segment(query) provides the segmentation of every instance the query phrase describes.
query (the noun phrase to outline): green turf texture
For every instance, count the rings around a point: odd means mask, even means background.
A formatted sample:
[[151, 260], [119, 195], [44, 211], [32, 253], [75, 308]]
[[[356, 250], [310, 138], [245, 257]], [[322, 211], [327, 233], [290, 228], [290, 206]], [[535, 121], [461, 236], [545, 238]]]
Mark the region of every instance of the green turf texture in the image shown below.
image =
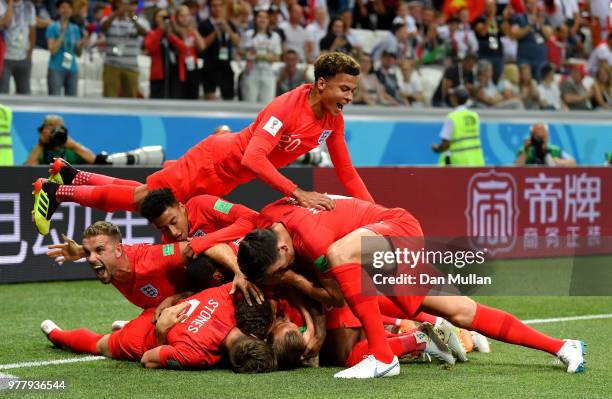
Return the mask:
[[[8, 393], [0, 390], [0, 397], [150, 398], [400, 398], [524, 398], [545, 397], [568, 398], [612, 398], [612, 358], [609, 353], [612, 342], [612, 319], [602, 319], [542, 324], [535, 326], [544, 332], [557, 337], [583, 339], [587, 344], [587, 372], [574, 375], [566, 374], [562, 365], [553, 365], [554, 357], [541, 352], [493, 341], [491, 354], [470, 354], [470, 361], [447, 370], [436, 364], [403, 364], [400, 377], [371, 380], [336, 380], [331, 377], [339, 368], [306, 369], [262, 375], [236, 375], [227, 370], [197, 371], [146, 370], [138, 364], [108, 360], [5, 370], [0, 371], [26, 379], [52, 380], [67, 379], [69, 387], [65, 393]], [[40, 321], [49, 318], [65, 329], [84, 327], [100, 332], [107, 332], [113, 320], [134, 318], [140, 311], [130, 304], [111, 286], [105, 286], [95, 281], [0, 285], [0, 301], [2, 308], [0, 323], [0, 364], [61, 359], [81, 356], [54, 349], [39, 330]], [[612, 297], [482, 297], [482, 302], [511, 312], [522, 319], [528, 319], [612, 313]]]

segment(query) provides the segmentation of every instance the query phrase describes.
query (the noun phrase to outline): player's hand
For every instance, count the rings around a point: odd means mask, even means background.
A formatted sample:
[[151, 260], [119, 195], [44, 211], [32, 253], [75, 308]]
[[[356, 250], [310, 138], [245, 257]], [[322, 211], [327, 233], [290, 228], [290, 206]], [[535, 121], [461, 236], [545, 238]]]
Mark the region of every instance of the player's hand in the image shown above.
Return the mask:
[[307, 329], [303, 336], [305, 343], [305, 349], [302, 355], [302, 360], [314, 357], [318, 355], [320, 351], [325, 339], [325, 335], [321, 335], [316, 332], [314, 328], [310, 329]]
[[299, 205], [300, 205], [306, 208], [311, 208], [321, 210], [330, 210], [334, 209], [334, 201], [329, 197], [327, 195], [312, 191], [305, 191], [298, 188], [292, 193], [294, 198], [298, 201]]
[[46, 254], [49, 258], [53, 259], [58, 265], [62, 265], [66, 261], [73, 261], [78, 260], [82, 257], [81, 246], [73, 240], [69, 238], [62, 233], [61, 237], [64, 242], [59, 244], [54, 244], [48, 245], [48, 250]]
[[191, 238], [190, 236], [187, 240], [189, 241], [187, 245], [185, 246], [183, 250], [183, 254], [182, 254], [185, 259], [196, 259], [198, 255], [193, 249], [190, 244]]
[[161, 315], [164, 310], [172, 306], [173, 306], [175, 300], [174, 295], [166, 298], [158, 305], [153, 315], [153, 321], [154, 325], [157, 322]]
[[160, 316], [156, 324], [156, 328], [160, 331], [165, 331], [171, 329], [174, 325], [187, 319], [188, 315], [186, 313], [182, 313], [191, 305], [189, 302], [183, 302], [176, 305], [168, 307], [162, 311]]
[[258, 304], [262, 304], [264, 300], [264, 296], [260, 289], [254, 284], [250, 282], [246, 279], [245, 275], [241, 273], [237, 273], [234, 278], [231, 289], [229, 293], [232, 296], [238, 288], [243, 294], [245, 299], [250, 306], [252, 306], [251, 296], [256, 300]]

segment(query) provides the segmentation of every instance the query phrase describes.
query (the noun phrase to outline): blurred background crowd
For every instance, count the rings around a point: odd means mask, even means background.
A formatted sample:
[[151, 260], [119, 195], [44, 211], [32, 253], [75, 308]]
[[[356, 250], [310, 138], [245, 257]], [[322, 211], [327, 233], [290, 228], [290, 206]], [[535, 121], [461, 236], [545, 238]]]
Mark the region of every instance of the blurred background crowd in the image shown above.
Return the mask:
[[459, 88], [467, 88], [474, 106], [484, 108], [564, 110], [612, 109], [612, 11], [609, 0], [341, 0], [121, 0], [90, 2], [86, 0], [0, 0], [0, 43], [1, 93], [50, 95], [233, 100], [267, 103], [274, 97], [312, 79], [312, 63], [321, 52], [340, 51], [353, 55], [363, 68], [354, 102], [359, 104], [414, 107], [455, 107], [453, 92]]

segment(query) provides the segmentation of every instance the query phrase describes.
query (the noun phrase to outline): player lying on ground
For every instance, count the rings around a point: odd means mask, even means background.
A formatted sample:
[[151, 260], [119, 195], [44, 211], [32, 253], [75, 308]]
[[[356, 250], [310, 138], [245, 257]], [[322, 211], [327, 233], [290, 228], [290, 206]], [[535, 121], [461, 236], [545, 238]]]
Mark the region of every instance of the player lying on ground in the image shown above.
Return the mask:
[[[322, 366], [344, 366], [351, 367], [363, 359], [367, 354], [368, 345], [364, 338], [360, 323], [346, 306], [341, 308], [326, 309], [324, 320], [326, 330], [325, 341], [319, 354]], [[276, 318], [271, 330], [270, 334], [279, 369], [290, 369], [300, 367], [303, 359], [302, 350], [307, 344], [301, 332], [303, 328], [304, 320], [299, 312], [288, 301], [280, 300], [271, 300], [272, 306], [275, 311]], [[418, 357], [422, 355], [435, 357], [443, 363], [454, 364], [455, 360], [449, 347], [442, 341], [441, 336], [449, 336], [453, 333], [451, 324], [447, 324], [444, 331], [435, 330], [429, 323], [425, 323], [419, 327], [401, 334], [388, 334], [387, 340], [394, 353], [399, 357], [408, 356]]]
[[105, 356], [116, 360], [139, 361], [147, 368], [169, 367], [178, 368], [207, 368], [215, 366], [225, 352], [229, 355], [233, 369], [237, 372], [265, 372], [275, 370], [275, 362], [272, 350], [264, 341], [272, 322], [272, 314], [269, 301], [262, 304], [248, 305], [244, 300], [235, 306], [229, 293], [231, 283], [221, 286], [207, 289], [187, 298], [178, 304], [164, 309], [155, 325], [152, 318], [155, 308], [150, 308], [118, 330], [114, 331], [110, 334], [99, 334], [84, 328], [69, 330], [63, 330], [50, 320], [42, 321], [41, 330], [53, 344], [77, 353], [86, 353]]
[[238, 133], [220, 133], [209, 136], [193, 147], [174, 163], [148, 177], [145, 184], [79, 171], [59, 162], [53, 165], [52, 173], [60, 176], [63, 186], [40, 178], [34, 185], [35, 190], [34, 219], [40, 234], [48, 234], [51, 216], [60, 202], [76, 202], [84, 206], [109, 211], [123, 210], [136, 211], [149, 190], [169, 187], [179, 201], [184, 202], [198, 194], [225, 196], [241, 184], [257, 178], [282, 193], [293, 197], [302, 205], [319, 209], [332, 209], [333, 201], [324, 194], [304, 191], [277, 170], [318, 146], [326, 142], [339, 180], [351, 195], [372, 202], [371, 196], [353, 166], [344, 139], [344, 121], [341, 112], [352, 100], [360, 72], [358, 63], [349, 56], [338, 52], [321, 55], [315, 62], [315, 83], [303, 85], [278, 97], [263, 109], [249, 126]]
[[[270, 204], [261, 211], [258, 220], [259, 229], [247, 235], [240, 244], [238, 259], [241, 268], [249, 280], [258, 283], [272, 276], [277, 280], [293, 262], [297, 254], [307, 259], [318, 274], [323, 287], [341, 303], [345, 299], [352, 311], [359, 319], [367, 336], [370, 356], [355, 366], [335, 375], [339, 378], [367, 378], [398, 375], [401, 367], [387, 342], [377, 298], [362, 293], [361, 247], [362, 237], [415, 237], [418, 241], [423, 237], [419, 223], [410, 213], [400, 208], [390, 209], [354, 198], [335, 196], [335, 208], [330, 211], [320, 211], [299, 206], [293, 198], [286, 198]], [[476, 331], [488, 337], [505, 342], [541, 350], [557, 356], [566, 366], [569, 373], [584, 371], [584, 345], [581, 341], [556, 339], [545, 335], [526, 325], [512, 315], [497, 309], [481, 305], [466, 297], [427, 296], [425, 289], [420, 296], [408, 296], [395, 285], [394, 296], [388, 297], [405, 315], [416, 315], [421, 309], [444, 318], [459, 327]], [[403, 269], [398, 266], [398, 272], [410, 273], [411, 269]], [[376, 250], [390, 250], [387, 246]], [[387, 240], [379, 240], [387, 245]], [[364, 278], [366, 284], [372, 282]]]

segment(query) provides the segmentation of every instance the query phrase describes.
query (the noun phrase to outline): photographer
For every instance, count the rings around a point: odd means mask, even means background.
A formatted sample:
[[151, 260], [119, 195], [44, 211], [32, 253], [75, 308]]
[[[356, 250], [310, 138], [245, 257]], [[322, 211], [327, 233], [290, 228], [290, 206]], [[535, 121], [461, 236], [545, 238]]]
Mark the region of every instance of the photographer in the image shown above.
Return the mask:
[[536, 123], [530, 127], [530, 137], [525, 140], [523, 148], [519, 149], [517, 158], [514, 164], [519, 166], [526, 165], [568, 166], [576, 166], [576, 161], [559, 147], [549, 143], [548, 134], [548, 128], [547, 124], [541, 123]]
[[73, 164], [93, 164], [97, 156], [88, 149], [68, 136], [68, 130], [65, 128], [63, 119], [57, 115], [47, 115], [42, 124], [38, 129], [39, 133], [39, 140], [37, 144], [30, 153], [25, 163], [27, 165], [42, 165], [52, 163], [54, 158], [60, 157]]

